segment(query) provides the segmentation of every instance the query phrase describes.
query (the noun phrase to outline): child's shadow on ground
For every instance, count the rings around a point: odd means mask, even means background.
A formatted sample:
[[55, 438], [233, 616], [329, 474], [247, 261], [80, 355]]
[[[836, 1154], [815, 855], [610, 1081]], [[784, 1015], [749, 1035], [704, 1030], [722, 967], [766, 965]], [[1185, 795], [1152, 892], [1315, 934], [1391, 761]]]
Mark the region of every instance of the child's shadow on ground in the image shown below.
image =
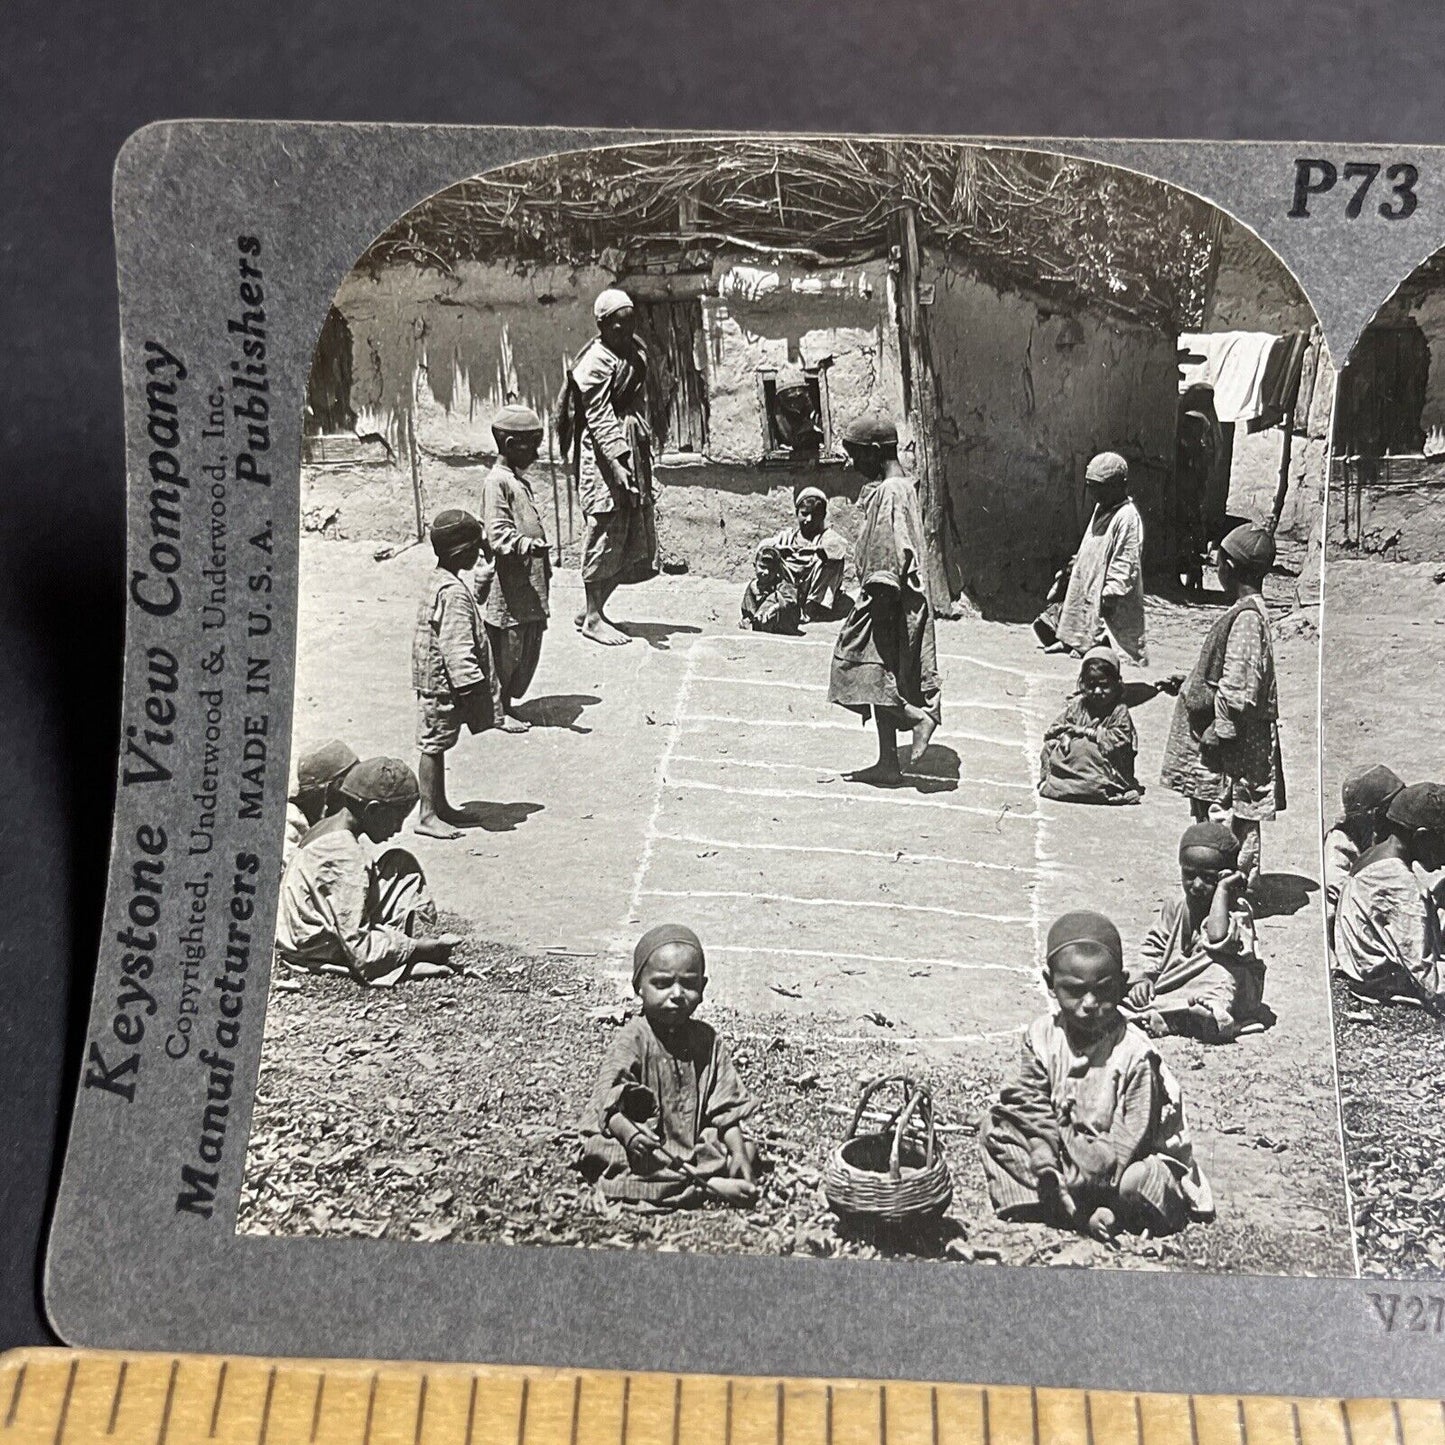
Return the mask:
[[672, 636], [676, 634], [691, 635], [701, 634], [702, 628], [693, 625], [679, 624], [626, 622], [618, 624], [621, 630], [631, 636], [640, 638], [656, 650], [670, 650]]
[[904, 768], [904, 777], [920, 793], [952, 792], [958, 790], [962, 764], [955, 750], [945, 745], [930, 744], [921, 759], [916, 763], [909, 763]]
[[513, 831], [535, 813], [543, 810], [544, 804], [532, 802], [496, 802], [481, 800], [470, 800], [460, 806], [470, 819], [469, 826], [491, 832], [508, 832]]
[[566, 729], [579, 734], [590, 734], [593, 729], [576, 725], [585, 708], [599, 704], [601, 699], [595, 696], [575, 694], [549, 696], [534, 699], [513, 709], [516, 716], [534, 726]]
[[1256, 891], [1258, 901], [1254, 905], [1255, 916], [1261, 918], [1293, 915], [1307, 907], [1313, 894], [1320, 890], [1317, 882], [1301, 875], [1282, 873], [1262, 873], [1259, 878]]

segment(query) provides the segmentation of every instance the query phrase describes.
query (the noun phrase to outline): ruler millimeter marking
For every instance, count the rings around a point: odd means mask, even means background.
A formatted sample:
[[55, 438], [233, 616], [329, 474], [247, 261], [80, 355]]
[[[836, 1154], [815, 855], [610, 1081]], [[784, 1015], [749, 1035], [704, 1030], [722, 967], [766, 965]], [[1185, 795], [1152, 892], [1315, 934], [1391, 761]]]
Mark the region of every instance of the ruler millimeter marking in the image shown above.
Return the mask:
[[1445, 1445], [1445, 1402], [1420, 1400], [1199, 1396], [926, 1383], [726, 1377], [508, 1367], [141, 1354], [56, 1350], [16, 1350], [0, 1359], [0, 1445], [366, 1445]]

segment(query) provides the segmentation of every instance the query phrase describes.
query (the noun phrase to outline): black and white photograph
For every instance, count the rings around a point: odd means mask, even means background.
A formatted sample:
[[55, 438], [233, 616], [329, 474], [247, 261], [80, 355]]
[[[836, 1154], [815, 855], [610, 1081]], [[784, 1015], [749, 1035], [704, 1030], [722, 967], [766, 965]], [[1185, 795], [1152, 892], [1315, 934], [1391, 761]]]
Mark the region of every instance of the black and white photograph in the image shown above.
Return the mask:
[[1416, 269], [1367, 326], [1340, 374], [1328, 506], [1322, 673], [1324, 876], [1346, 1150], [1362, 1274], [1437, 1278], [1445, 1273], [1445, 1132], [1440, 1107], [1445, 1041], [1445, 961], [1441, 924], [1445, 895], [1445, 783], [1434, 716], [1445, 645], [1445, 298], [1445, 252]]
[[[1354, 1274], [1323, 938], [1318, 782], [1319, 598], [1334, 370], [1311, 307], [1289, 270], [1255, 234], [1198, 198], [1128, 171], [1033, 150], [936, 142], [750, 139], [641, 144], [565, 153], [470, 178], [425, 200], [374, 240], [337, 291], [315, 346], [304, 419], [292, 773], [265, 1041], [236, 1229], [246, 1234], [1274, 1274]], [[1388, 474], [1394, 413], [1356, 398], [1353, 425], [1374, 451], [1334, 467]], [[1404, 367], [1411, 343], [1390, 333], [1377, 364]], [[1414, 776], [1423, 760], [1380, 740], [1381, 753]]]

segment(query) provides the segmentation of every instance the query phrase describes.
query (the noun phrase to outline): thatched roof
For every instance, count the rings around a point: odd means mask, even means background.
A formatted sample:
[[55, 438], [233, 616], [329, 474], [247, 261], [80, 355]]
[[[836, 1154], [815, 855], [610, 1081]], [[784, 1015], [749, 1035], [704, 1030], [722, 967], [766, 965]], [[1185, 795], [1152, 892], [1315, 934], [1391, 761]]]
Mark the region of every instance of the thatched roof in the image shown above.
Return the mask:
[[896, 238], [890, 222], [905, 204], [914, 207], [921, 242], [995, 281], [1069, 299], [1172, 331], [1188, 329], [1200, 319], [1222, 216], [1215, 209], [1169, 186], [1109, 166], [1014, 149], [927, 142], [812, 140], [788, 142], [746, 138], [669, 142], [566, 153], [488, 173], [449, 188], [412, 210], [379, 238], [360, 263], [371, 268], [398, 261], [447, 269], [462, 260], [512, 260], [526, 263], [599, 264], [619, 275], [664, 261], [704, 270], [715, 251], [743, 249], [821, 264], [848, 263], [885, 256]]

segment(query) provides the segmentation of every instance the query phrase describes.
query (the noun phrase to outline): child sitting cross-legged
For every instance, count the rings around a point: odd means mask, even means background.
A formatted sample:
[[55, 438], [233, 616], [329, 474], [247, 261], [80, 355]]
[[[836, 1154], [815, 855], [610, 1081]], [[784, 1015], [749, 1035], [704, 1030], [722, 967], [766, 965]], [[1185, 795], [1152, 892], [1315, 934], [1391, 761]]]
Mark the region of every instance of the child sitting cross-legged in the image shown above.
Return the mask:
[[283, 854], [283, 868], [311, 829], [323, 818], [336, 812], [340, 806], [337, 788], [347, 773], [358, 761], [357, 754], [341, 740], [330, 740], [300, 756], [297, 764], [295, 784], [288, 797]]
[[1179, 848], [1182, 891], [1163, 905], [1142, 946], [1143, 963], [1130, 973], [1124, 1011], [1153, 1036], [1172, 1033], [1196, 1037], [1207, 1043], [1226, 1043], [1245, 1031], [1257, 1031], [1273, 1020], [1263, 1003], [1265, 965], [1259, 956], [1253, 913], [1244, 895], [1245, 879], [1237, 867], [1241, 844], [1231, 829], [1219, 823], [1199, 823], [1185, 829]]
[[582, 1123], [583, 1142], [578, 1167], [608, 1198], [675, 1207], [700, 1204], [708, 1195], [747, 1205], [756, 1199], [757, 1150], [741, 1126], [757, 1107], [734, 1069], [728, 1047], [709, 1025], [694, 1018], [707, 984], [704, 952], [695, 932], [681, 925], [660, 925], [645, 933], [634, 949], [632, 984], [642, 1003], [642, 1014], [621, 1026], [604, 1059]]
[[1342, 814], [1325, 834], [1323, 845], [1323, 884], [1328, 942], [1333, 949], [1336, 913], [1343, 884], [1361, 855], [1387, 834], [1386, 811], [1389, 804], [1405, 785], [1394, 771], [1383, 765], [1375, 765], [1353, 772], [1342, 783]]
[[983, 1135], [984, 1165], [994, 1211], [1006, 1222], [1033, 1220], [1076, 1229], [1106, 1241], [1122, 1230], [1162, 1233], [1177, 1230], [1192, 1218], [1213, 1218], [1210, 1189], [1194, 1160], [1177, 1085], [1146, 1036], [1122, 1017], [1119, 1006], [1126, 984], [1121, 941], [1116, 927], [1104, 916], [1080, 910], [1060, 917], [1049, 930], [1044, 980], [1057, 1008], [1026, 1029], [1020, 1067], [992, 1107]]
[[797, 589], [786, 565], [784, 554], [777, 546], [765, 544], [759, 547], [755, 557], [755, 576], [746, 588], [742, 602], [740, 627], [746, 630], [783, 634], [796, 634], [799, 630], [802, 612]]
[[1048, 799], [1096, 804], [1138, 804], [1144, 791], [1135, 774], [1138, 737], [1125, 702], [1118, 660], [1111, 648], [1099, 646], [1089, 651], [1082, 661], [1076, 693], [1069, 699], [1064, 711], [1047, 730], [1040, 765], [1039, 794]]

